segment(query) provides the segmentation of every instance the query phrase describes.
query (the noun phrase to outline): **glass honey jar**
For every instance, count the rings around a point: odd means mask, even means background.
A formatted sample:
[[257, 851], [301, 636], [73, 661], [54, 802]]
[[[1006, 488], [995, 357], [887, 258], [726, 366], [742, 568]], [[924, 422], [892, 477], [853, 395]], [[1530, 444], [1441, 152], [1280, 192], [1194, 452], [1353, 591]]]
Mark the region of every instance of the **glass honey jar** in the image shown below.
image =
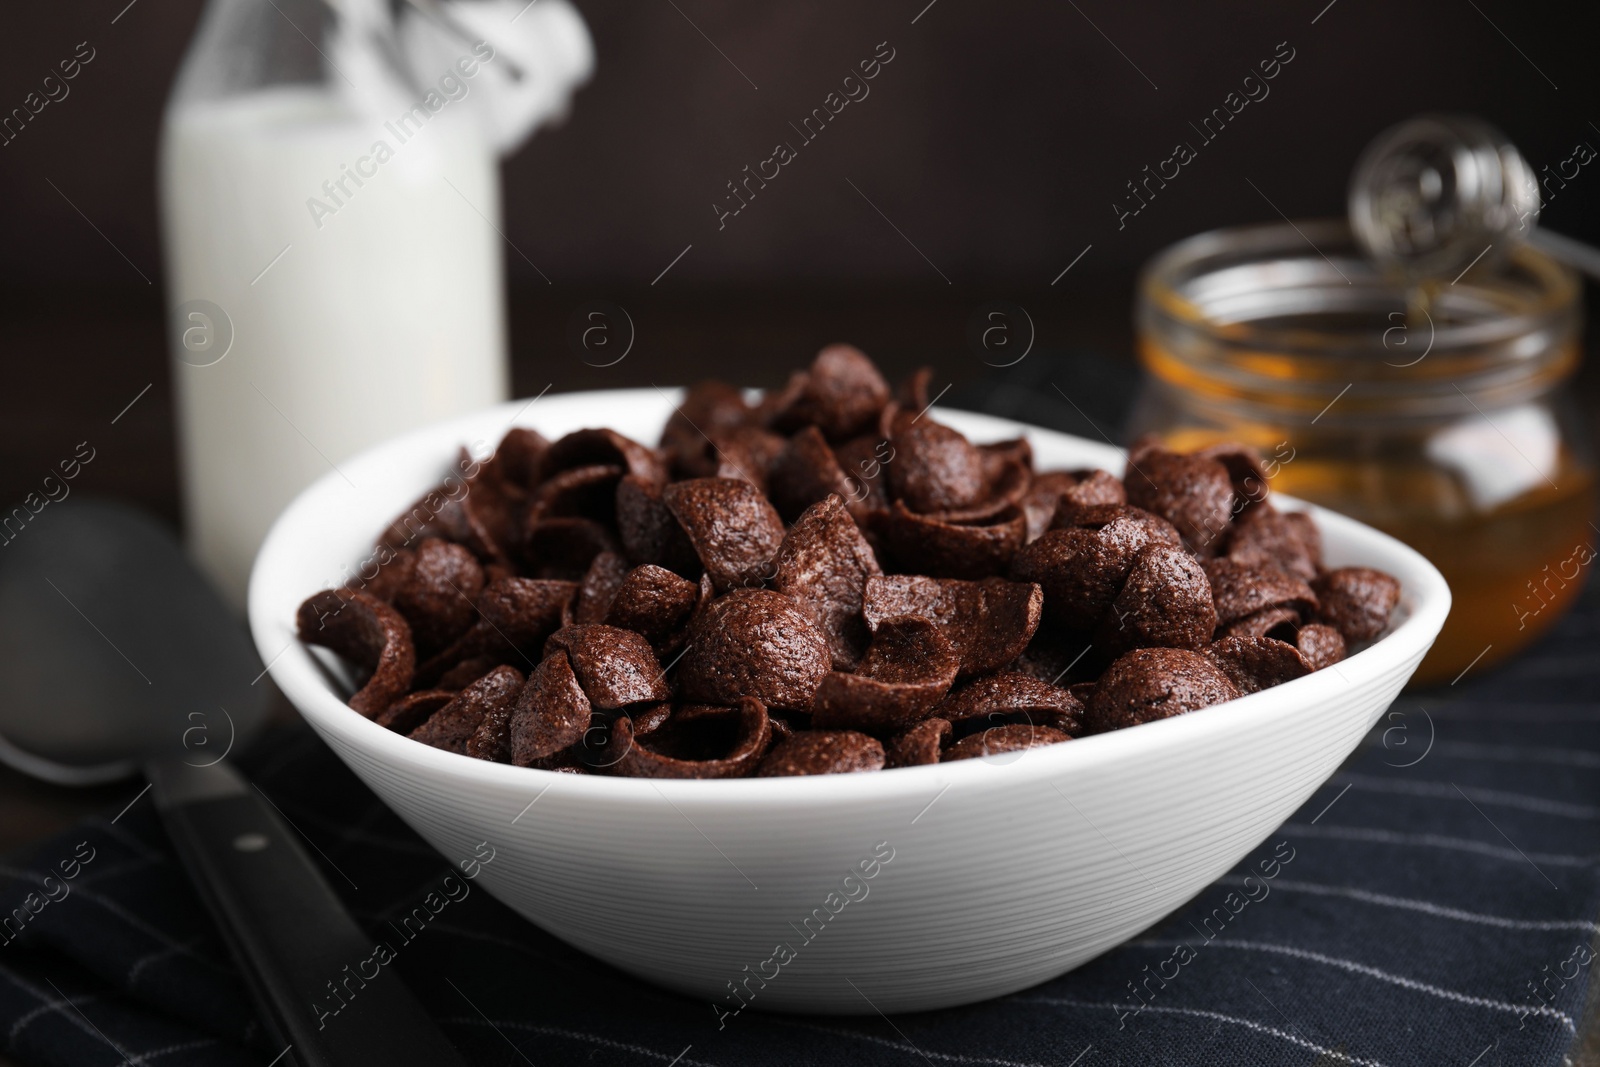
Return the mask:
[[1138, 350], [1147, 378], [1131, 419], [1130, 436], [1152, 433], [1185, 451], [1228, 439], [1249, 442], [1271, 459], [1272, 487], [1352, 516], [1411, 544], [1439, 567], [1455, 594], [1452, 614], [1412, 684], [1439, 684], [1512, 655], [1551, 625], [1577, 596], [1600, 541], [1593, 519], [1595, 467], [1565, 387], [1580, 362], [1580, 282], [1571, 271], [1529, 245], [1464, 272], [1459, 278], [1407, 289], [1363, 257], [1343, 220], [1224, 229], [1184, 240], [1157, 256], [1141, 275], [1137, 311]]

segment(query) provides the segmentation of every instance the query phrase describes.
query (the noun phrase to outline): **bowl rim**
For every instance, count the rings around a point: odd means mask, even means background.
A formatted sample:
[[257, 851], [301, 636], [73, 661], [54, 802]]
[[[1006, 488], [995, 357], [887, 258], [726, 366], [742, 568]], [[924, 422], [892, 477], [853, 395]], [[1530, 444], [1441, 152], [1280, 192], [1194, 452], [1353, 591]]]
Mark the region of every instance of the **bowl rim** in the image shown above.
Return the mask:
[[[415, 429], [362, 451], [303, 490], [274, 522], [255, 560], [249, 583], [248, 616], [257, 651], [278, 688], [317, 731], [434, 785], [452, 781], [538, 798], [560, 781], [561, 792], [590, 805], [626, 807], [661, 800], [702, 809], [788, 808], [797, 803], [903, 802], [920, 807], [952, 787], [982, 791], [1015, 788], [1025, 782], [1056, 781], [1172, 746], [1184, 746], [1337, 700], [1340, 694], [1389, 675], [1430, 647], [1451, 607], [1451, 593], [1441, 573], [1419, 553], [1395, 539], [1341, 514], [1274, 492], [1274, 503], [1311, 514], [1326, 538], [1356, 543], [1358, 556], [1400, 577], [1406, 617], [1388, 634], [1333, 667], [1211, 707], [1135, 726], [1028, 750], [1011, 760], [972, 759], [860, 774], [728, 779], [667, 779], [570, 774], [485, 761], [415, 742], [353, 711], [331, 687], [308, 646], [294, 637], [293, 608], [317, 589], [292, 592], [292, 547], [316, 533], [322, 513], [341, 499], [346, 476], [389, 464], [391, 454], [435, 445], [440, 458], [430, 480], [418, 480], [417, 496], [435, 482], [458, 449], [491, 425], [530, 427], [554, 405], [608, 410], [648, 402], [660, 407], [663, 419], [684, 392], [657, 388], [577, 391], [508, 402]], [[1123, 461], [1123, 449], [1009, 419], [940, 407], [932, 410], [948, 425], [984, 440], [1038, 435], [1094, 456], [1102, 466]], [[374, 516], [375, 533], [393, 515]], [[292, 595], [289, 618], [276, 614]]]

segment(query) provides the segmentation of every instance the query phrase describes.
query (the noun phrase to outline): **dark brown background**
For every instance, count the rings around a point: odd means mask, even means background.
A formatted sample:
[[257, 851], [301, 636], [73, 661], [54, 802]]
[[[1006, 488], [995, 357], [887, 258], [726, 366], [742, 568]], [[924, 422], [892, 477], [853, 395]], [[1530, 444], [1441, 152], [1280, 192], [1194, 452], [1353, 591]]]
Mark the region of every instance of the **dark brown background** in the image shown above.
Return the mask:
[[[543, 133], [507, 166], [507, 235], [556, 282], [646, 283], [689, 242], [697, 247], [671, 274], [676, 283], [940, 284], [941, 280], [845, 183], [850, 178], [956, 283], [1031, 288], [1048, 283], [1087, 242], [1097, 246], [1074, 273], [1097, 274], [1132, 267], [1163, 244], [1201, 228], [1273, 217], [1246, 177], [1291, 215], [1339, 212], [1348, 168], [1361, 145], [1382, 126], [1422, 110], [1472, 110], [1504, 127], [1537, 166], [1564, 159], [1577, 139], [1599, 141], [1594, 52], [1600, 17], [1594, 4], [1510, 3], [1506, 0], [1338, 1], [1312, 26], [1325, 1], [1209, 4], [939, 0], [912, 26], [926, 0], [787, 4], [684, 0], [578, 1], [598, 46], [598, 71], [564, 128]], [[199, 12], [198, 0], [142, 0], [110, 26], [125, 0], [11, 5], [0, 50], [0, 109], [12, 108], [81, 39], [98, 50], [64, 102], [51, 105], [18, 141], [0, 150], [0, 192], [12, 222], [0, 259], [0, 280], [8, 288], [62, 285], [144, 286], [140, 278], [47, 183], [53, 181], [151, 279], [159, 275], [152, 153], [164, 99]], [[1297, 52], [1262, 103], [1250, 105], [1157, 202], [1118, 234], [1110, 203], [1142, 166], [1165, 157], [1179, 138], [1283, 40]], [[744, 213], [718, 234], [710, 204], [745, 163], [754, 164], [883, 40], [898, 53], [861, 104], [853, 105]], [[1585, 173], [1551, 208], [1549, 222], [1580, 232], [1594, 229], [1600, 179]], [[511, 257], [513, 283], [539, 281], [520, 257]], [[695, 30], [697, 25], [761, 88], [755, 89]]]

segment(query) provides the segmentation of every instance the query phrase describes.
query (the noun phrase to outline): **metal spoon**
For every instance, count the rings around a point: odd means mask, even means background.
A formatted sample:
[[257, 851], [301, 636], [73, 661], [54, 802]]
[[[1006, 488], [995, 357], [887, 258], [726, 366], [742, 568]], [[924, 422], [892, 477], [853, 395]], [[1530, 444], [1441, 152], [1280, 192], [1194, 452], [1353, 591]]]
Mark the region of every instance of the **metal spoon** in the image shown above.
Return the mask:
[[[342, 984], [352, 969], [372, 955], [373, 943], [356, 925], [269, 800], [223, 760], [230, 750], [258, 730], [268, 705], [259, 662], [243, 629], [161, 526], [131, 507], [80, 498], [52, 504], [0, 551], [0, 673], [7, 699], [0, 703], [0, 760], [30, 774], [61, 784], [104, 783], [143, 769], [159, 813], [185, 867], [224, 935], [268, 1027], [302, 1067], [357, 1064], [460, 1065], [461, 1059], [390, 968], [382, 967], [356, 991]], [[348, 999], [336, 1016], [318, 1014], [312, 1003], [327, 1000], [331, 983]]]
[[1354, 235], [1365, 252], [1375, 261], [1402, 276], [1410, 284], [1454, 277], [1480, 263], [1502, 261], [1516, 245], [1526, 240], [1557, 260], [1600, 279], [1600, 251], [1569, 237], [1537, 229], [1540, 195], [1535, 173], [1513, 144], [1494, 127], [1472, 116], [1442, 115], [1413, 118], [1384, 131], [1367, 146], [1354, 170], [1347, 207]]

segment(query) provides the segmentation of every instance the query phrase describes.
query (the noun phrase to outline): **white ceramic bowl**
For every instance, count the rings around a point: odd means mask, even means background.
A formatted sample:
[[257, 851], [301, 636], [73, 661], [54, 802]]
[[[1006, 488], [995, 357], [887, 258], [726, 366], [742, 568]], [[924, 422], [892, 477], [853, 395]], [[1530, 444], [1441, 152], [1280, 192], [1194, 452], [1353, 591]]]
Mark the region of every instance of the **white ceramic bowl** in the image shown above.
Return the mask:
[[[756, 1008], [841, 1014], [925, 1010], [977, 1001], [1028, 987], [1069, 970], [1146, 928], [1195, 895], [1259, 844], [1329, 776], [1390, 704], [1436, 637], [1451, 596], [1440, 574], [1414, 550], [1353, 520], [1314, 508], [1330, 565], [1367, 564], [1397, 576], [1404, 590], [1393, 632], [1335, 667], [1222, 705], [1150, 724], [1005, 756], [867, 774], [721, 781], [666, 781], [558, 774], [475, 760], [413, 742], [349, 710], [293, 631], [295, 607], [369, 552], [378, 530], [443, 475], [463, 442], [494, 444], [513, 421], [555, 437], [578, 428], [607, 425], [642, 441], [654, 441], [678, 394], [641, 389], [551, 396], [530, 405], [513, 403], [410, 433], [349, 460], [301, 494], [275, 524], [254, 564], [248, 611], [257, 647], [277, 684], [345, 763], [413, 828], [452, 861], [467, 859], [485, 840], [496, 851], [477, 883], [551, 934], [635, 975], [733, 1010], [733, 986]], [[1121, 471], [1122, 454], [1109, 446], [981, 415], [941, 410], [939, 418], [980, 442], [1027, 434], [1041, 468], [1095, 466]]]

